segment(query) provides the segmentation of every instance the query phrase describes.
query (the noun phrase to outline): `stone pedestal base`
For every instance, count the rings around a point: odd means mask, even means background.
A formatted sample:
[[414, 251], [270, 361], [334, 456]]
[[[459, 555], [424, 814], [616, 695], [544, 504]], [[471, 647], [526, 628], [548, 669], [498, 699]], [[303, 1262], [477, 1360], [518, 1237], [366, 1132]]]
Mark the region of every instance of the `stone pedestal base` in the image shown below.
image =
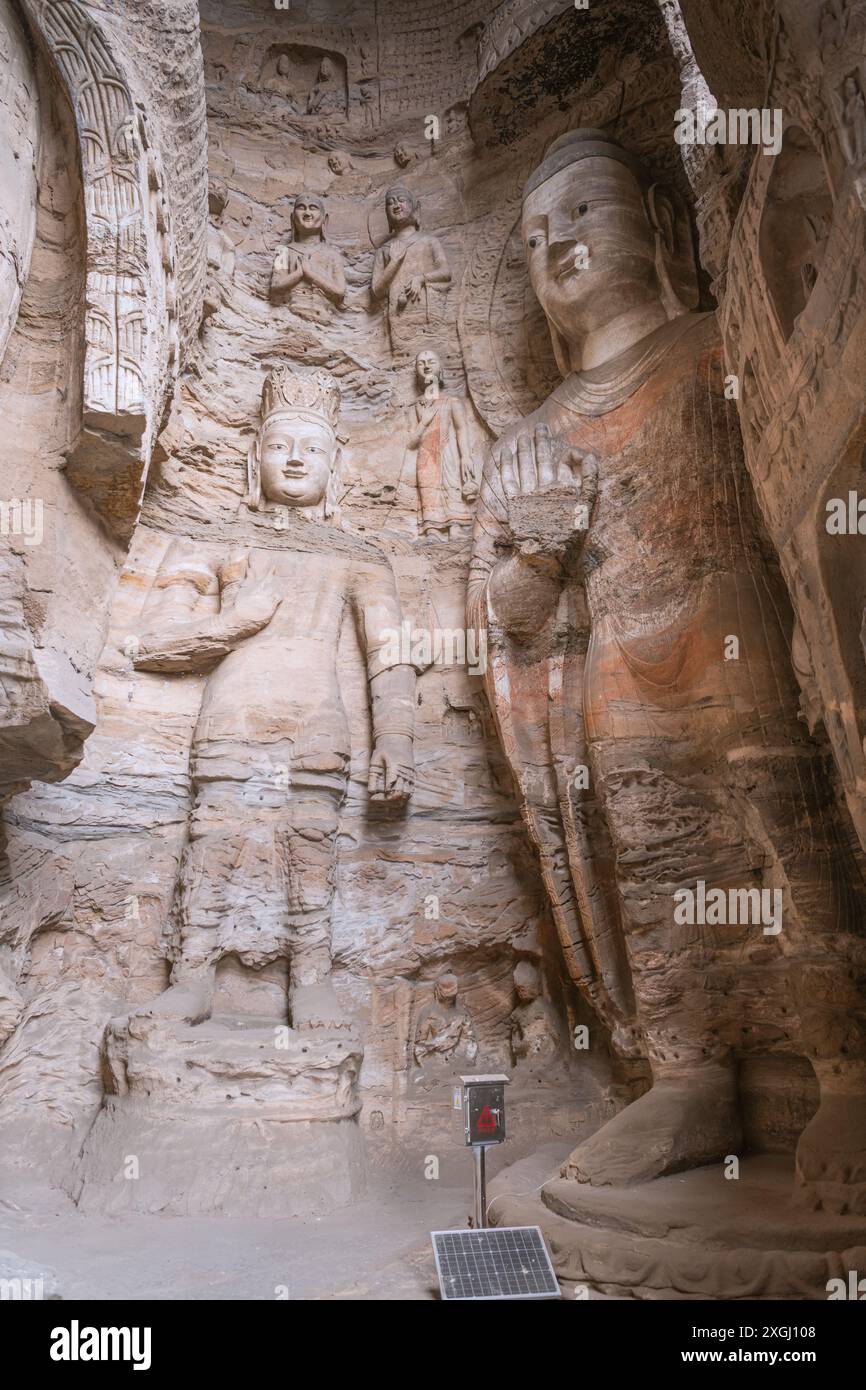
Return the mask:
[[579, 1284], [606, 1294], [644, 1299], [828, 1299], [827, 1280], [847, 1277], [848, 1270], [866, 1271], [866, 1219], [808, 1211], [796, 1201], [792, 1156], [763, 1155], [741, 1160], [738, 1179], [726, 1179], [722, 1162], [626, 1188], [599, 1187], [555, 1177], [544, 1185], [539, 1198], [508, 1195], [508, 1171], [496, 1181], [504, 1191], [491, 1202], [490, 1223], [500, 1225], [538, 1224], [544, 1229], [558, 1277], [569, 1293]]
[[112, 1088], [82, 1148], [70, 1190], [84, 1212], [159, 1212], [175, 1215], [212, 1214], [277, 1218], [322, 1213], [352, 1202], [364, 1189], [364, 1152], [356, 1117], [359, 1106], [355, 1084], [362, 1056], [359, 1045], [347, 1039], [301, 1035], [285, 1027], [263, 1025], [261, 1020], [214, 1019], [195, 1027], [162, 1019], [135, 1016], [110, 1026], [106, 1040], [107, 1067]]

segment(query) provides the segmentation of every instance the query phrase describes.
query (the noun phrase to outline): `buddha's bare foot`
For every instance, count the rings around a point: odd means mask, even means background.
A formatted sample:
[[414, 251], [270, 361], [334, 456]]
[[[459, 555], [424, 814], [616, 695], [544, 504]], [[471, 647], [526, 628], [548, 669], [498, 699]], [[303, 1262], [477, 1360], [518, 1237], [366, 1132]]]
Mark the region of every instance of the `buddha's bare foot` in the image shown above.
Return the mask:
[[187, 980], [171, 986], [154, 1000], [134, 1011], [131, 1017], [140, 1019], [159, 1018], [194, 1025], [210, 1018], [212, 1006], [212, 984], [210, 980]]
[[329, 1032], [349, 1032], [352, 1027], [352, 1022], [341, 1005], [333, 988], [329, 983], [294, 987], [290, 992], [290, 1010], [292, 1027], [299, 1032], [318, 1030]]
[[796, 1149], [796, 1177], [802, 1200], [810, 1209], [861, 1216], [866, 1215], [866, 1095], [847, 1092], [832, 1093], [823, 1095], [818, 1110], [802, 1132]]
[[599, 1131], [573, 1151], [562, 1171], [562, 1176], [597, 1185], [623, 1186], [653, 1179], [662, 1175], [705, 1164], [738, 1152], [742, 1137], [734, 1071], [714, 1065], [656, 1081], [652, 1089], [606, 1123]]

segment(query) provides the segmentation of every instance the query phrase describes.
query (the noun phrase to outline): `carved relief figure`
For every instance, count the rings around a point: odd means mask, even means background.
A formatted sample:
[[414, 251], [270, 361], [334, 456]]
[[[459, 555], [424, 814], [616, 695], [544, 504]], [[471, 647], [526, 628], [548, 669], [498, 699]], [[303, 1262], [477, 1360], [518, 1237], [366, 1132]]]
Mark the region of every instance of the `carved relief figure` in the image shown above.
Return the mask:
[[359, 86], [359, 99], [362, 115], [362, 122], [365, 129], [371, 129], [376, 125], [375, 108], [375, 93], [371, 83], [364, 81]]
[[372, 293], [375, 300], [385, 299], [392, 349], [407, 352], [417, 345], [417, 339], [433, 332], [442, 324], [445, 296], [452, 277], [444, 251], [437, 238], [420, 230], [417, 201], [412, 193], [398, 184], [387, 191], [386, 212], [391, 237], [375, 254], [372, 281]]
[[299, 114], [295, 84], [296, 79], [293, 75], [291, 62], [287, 54], [281, 52], [277, 59], [275, 73], [265, 84], [266, 90], [272, 91], [282, 99], [289, 114]]
[[469, 1014], [458, 1001], [459, 984], [455, 975], [447, 971], [439, 977], [434, 986], [434, 1000], [420, 1011], [416, 1025], [413, 1051], [414, 1059], [419, 1067], [428, 1062], [474, 1062], [478, 1049], [473, 1022]]
[[332, 151], [328, 158], [328, 166], [332, 173], [339, 176], [351, 172], [353, 165], [351, 158], [347, 153], [340, 151]]
[[844, 45], [847, 35], [848, 18], [840, 0], [827, 0], [821, 19], [819, 29], [821, 51], [824, 58], [830, 58], [836, 55]]
[[292, 240], [286, 245], [279, 247], [275, 256], [271, 284], [271, 298], [274, 303], [288, 303], [293, 312], [306, 319], [324, 324], [331, 322], [334, 310], [342, 306], [346, 291], [343, 257], [337, 250], [327, 245], [325, 237], [327, 218], [323, 198], [303, 191], [295, 199], [292, 211]]
[[315, 83], [308, 96], [306, 106], [306, 114], [318, 114], [333, 110], [339, 105], [339, 98], [334, 83], [334, 69], [332, 61], [325, 55], [321, 61]]
[[413, 781], [413, 670], [391, 661], [386, 651], [389, 630], [399, 629], [402, 616], [392, 571], [381, 552], [325, 523], [338, 455], [336, 431], [340, 398], [338, 383], [322, 370], [303, 377], [283, 366], [268, 376], [263, 390], [261, 426], [250, 452], [248, 507], [240, 544], [219, 555], [201, 553], [185, 541], [173, 544], [158, 576], [135, 659], [137, 670], [208, 674], [190, 756], [195, 803], [175, 903], [176, 942], [171, 987], [146, 1011], [193, 1023], [210, 1016], [216, 963], [231, 953], [252, 970], [287, 957], [291, 962], [290, 1019], [295, 1029], [346, 1026], [330, 982], [331, 918], [339, 810], [346, 790], [350, 751], [349, 732], [337, 675], [337, 650], [343, 619], [354, 614], [365, 654], [374, 743], [369, 775], [370, 796], [398, 804], [409, 796]]
[[559, 1021], [552, 1006], [542, 995], [541, 977], [537, 968], [531, 961], [523, 960], [514, 969], [516, 1004], [509, 1021], [510, 1045], [514, 1064], [525, 1063], [530, 1067], [549, 1065], [562, 1051]]
[[842, 114], [843, 142], [846, 156], [850, 163], [859, 164], [866, 154], [866, 102], [857, 73], [848, 75], [844, 81], [842, 93]]
[[[562, 381], [540, 408], [500, 437], [486, 464], [478, 507], [469, 591], [468, 624], [488, 628], [487, 688], [540, 860], [571, 975], [610, 1028], [615, 1048], [636, 1024], [645, 1039], [654, 1085], [574, 1151], [566, 1174], [597, 1185], [636, 1182], [738, 1152], [741, 1134], [735, 1049], [748, 1038], [749, 996], [742, 963], [751, 947], [779, 948], [752, 918], [677, 913], [675, 893], [784, 885], [784, 984], [762, 996], [762, 1018], [811, 1059], [821, 1090], [820, 1108], [799, 1139], [796, 1170], [811, 1197], [833, 1207], [866, 1201], [866, 1021], [854, 982], [862, 970], [863, 888], [831, 796], [822, 794], [823, 756], [798, 718], [798, 694], [789, 652], [791, 617], [783, 585], [761, 535], [734, 412], [724, 396], [724, 368], [715, 316], [698, 313], [691, 231], [684, 208], [628, 152], [601, 131], [577, 131], [557, 139], [525, 187], [522, 226], [530, 280], [548, 321]], [[738, 658], [726, 659], [728, 634], [739, 634]]]
[[432, 348], [420, 351], [415, 361], [416, 380], [423, 394], [411, 409], [407, 449], [396, 500], [403, 502], [416, 484], [421, 514], [420, 533], [454, 539], [469, 532], [471, 519], [470, 505], [477, 497], [475, 467], [467, 419], [467, 407], [463, 401], [442, 394], [443, 374], [440, 359]]

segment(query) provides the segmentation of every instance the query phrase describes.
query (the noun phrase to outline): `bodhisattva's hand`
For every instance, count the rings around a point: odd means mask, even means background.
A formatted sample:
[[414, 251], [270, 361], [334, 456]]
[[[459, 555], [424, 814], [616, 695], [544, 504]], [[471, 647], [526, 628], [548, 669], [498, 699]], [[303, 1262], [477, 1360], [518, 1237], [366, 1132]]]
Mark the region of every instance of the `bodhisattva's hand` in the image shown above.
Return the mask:
[[469, 454], [461, 455], [460, 473], [461, 477], [461, 491], [463, 499], [468, 502], [473, 502], [477, 500], [479, 490], [478, 486], [474, 459]]
[[424, 399], [421, 404], [419, 416], [419, 427], [425, 430], [432, 424], [438, 414], [439, 403], [438, 399]]
[[403, 293], [408, 300], [414, 302], [419, 300], [424, 287], [425, 282], [423, 276], [414, 276], [409, 280], [404, 288]]
[[287, 246], [278, 248], [274, 262], [274, 274], [283, 281], [291, 281], [296, 284], [302, 277], [304, 272], [303, 262], [294, 249]]
[[586, 537], [598, 487], [598, 462], [594, 455], [572, 448], [564, 449], [553, 440], [547, 425], [541, 424], [532, 432], [519, 435], [515, 449], [504, 445], [497, 458], [503, 489], [508, 500], [508, 524], [515, 547], [526, 555], [555, 555], [561, 558], [568, 552], [579, 554]]
[[275, 568], [272, 568], [265, 577], [259, 578], [250, 574], [249, 570], [236, 589], [234, 599], [228, 613], [233, 623], [240, 623], [244, 628], [248, 627], [253, 631], [258, 631], [269, 623], [285, 593], [285, 583], [277, 577]]
[[368, 787], [372, 800], [393, 804], [405, 801], [410, 795], [414, 786], [414, 760], [412, 739], [404, 735], [384, 735], [377, 740], [370, 763]]

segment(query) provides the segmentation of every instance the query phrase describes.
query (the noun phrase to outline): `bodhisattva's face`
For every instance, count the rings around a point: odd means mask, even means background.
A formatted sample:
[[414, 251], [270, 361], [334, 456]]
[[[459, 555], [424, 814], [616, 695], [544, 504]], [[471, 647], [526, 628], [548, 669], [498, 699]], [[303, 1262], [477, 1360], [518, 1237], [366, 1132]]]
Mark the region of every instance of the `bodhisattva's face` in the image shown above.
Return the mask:
[[432, 352], [422, 352], [416, 359], [416, 372], [418, 380], [422, 387], [426, 387], [440, 381], [441, 365], [437, 355]]
[[292, 215], [293, 230], [296, 236], [307, 236], [317, 233], [321, 233], [324, 223], [324, 211], [318, 202], [312, 199], [299, 198], [295, 203]]
[[659, 290], [655, 267], [655, 238], [636, 179], [622, 163], [603, 157], [591, 157], [574, 163], [550, 177], [528, 195], [523, 208], [522, 231], [531, 285], [546, 315], [567, 342], [577, 344], [585, 334], [599, 328], [627, 310], [658, 298]]
[[389, 225], [393, 229], [398, 229], [412, 222], [414, 211], [411, 199], [404, 194], [397, 192], [388, 194], [386, 198], [386, 213]]
[[324, 499], [336, 455], [336, 439], [325, 424], [299, 418], [278, 420], [266, 426], [260, 445], [260, 476], [263, 496], [271, 502], [293, 507], [316, 506]]

